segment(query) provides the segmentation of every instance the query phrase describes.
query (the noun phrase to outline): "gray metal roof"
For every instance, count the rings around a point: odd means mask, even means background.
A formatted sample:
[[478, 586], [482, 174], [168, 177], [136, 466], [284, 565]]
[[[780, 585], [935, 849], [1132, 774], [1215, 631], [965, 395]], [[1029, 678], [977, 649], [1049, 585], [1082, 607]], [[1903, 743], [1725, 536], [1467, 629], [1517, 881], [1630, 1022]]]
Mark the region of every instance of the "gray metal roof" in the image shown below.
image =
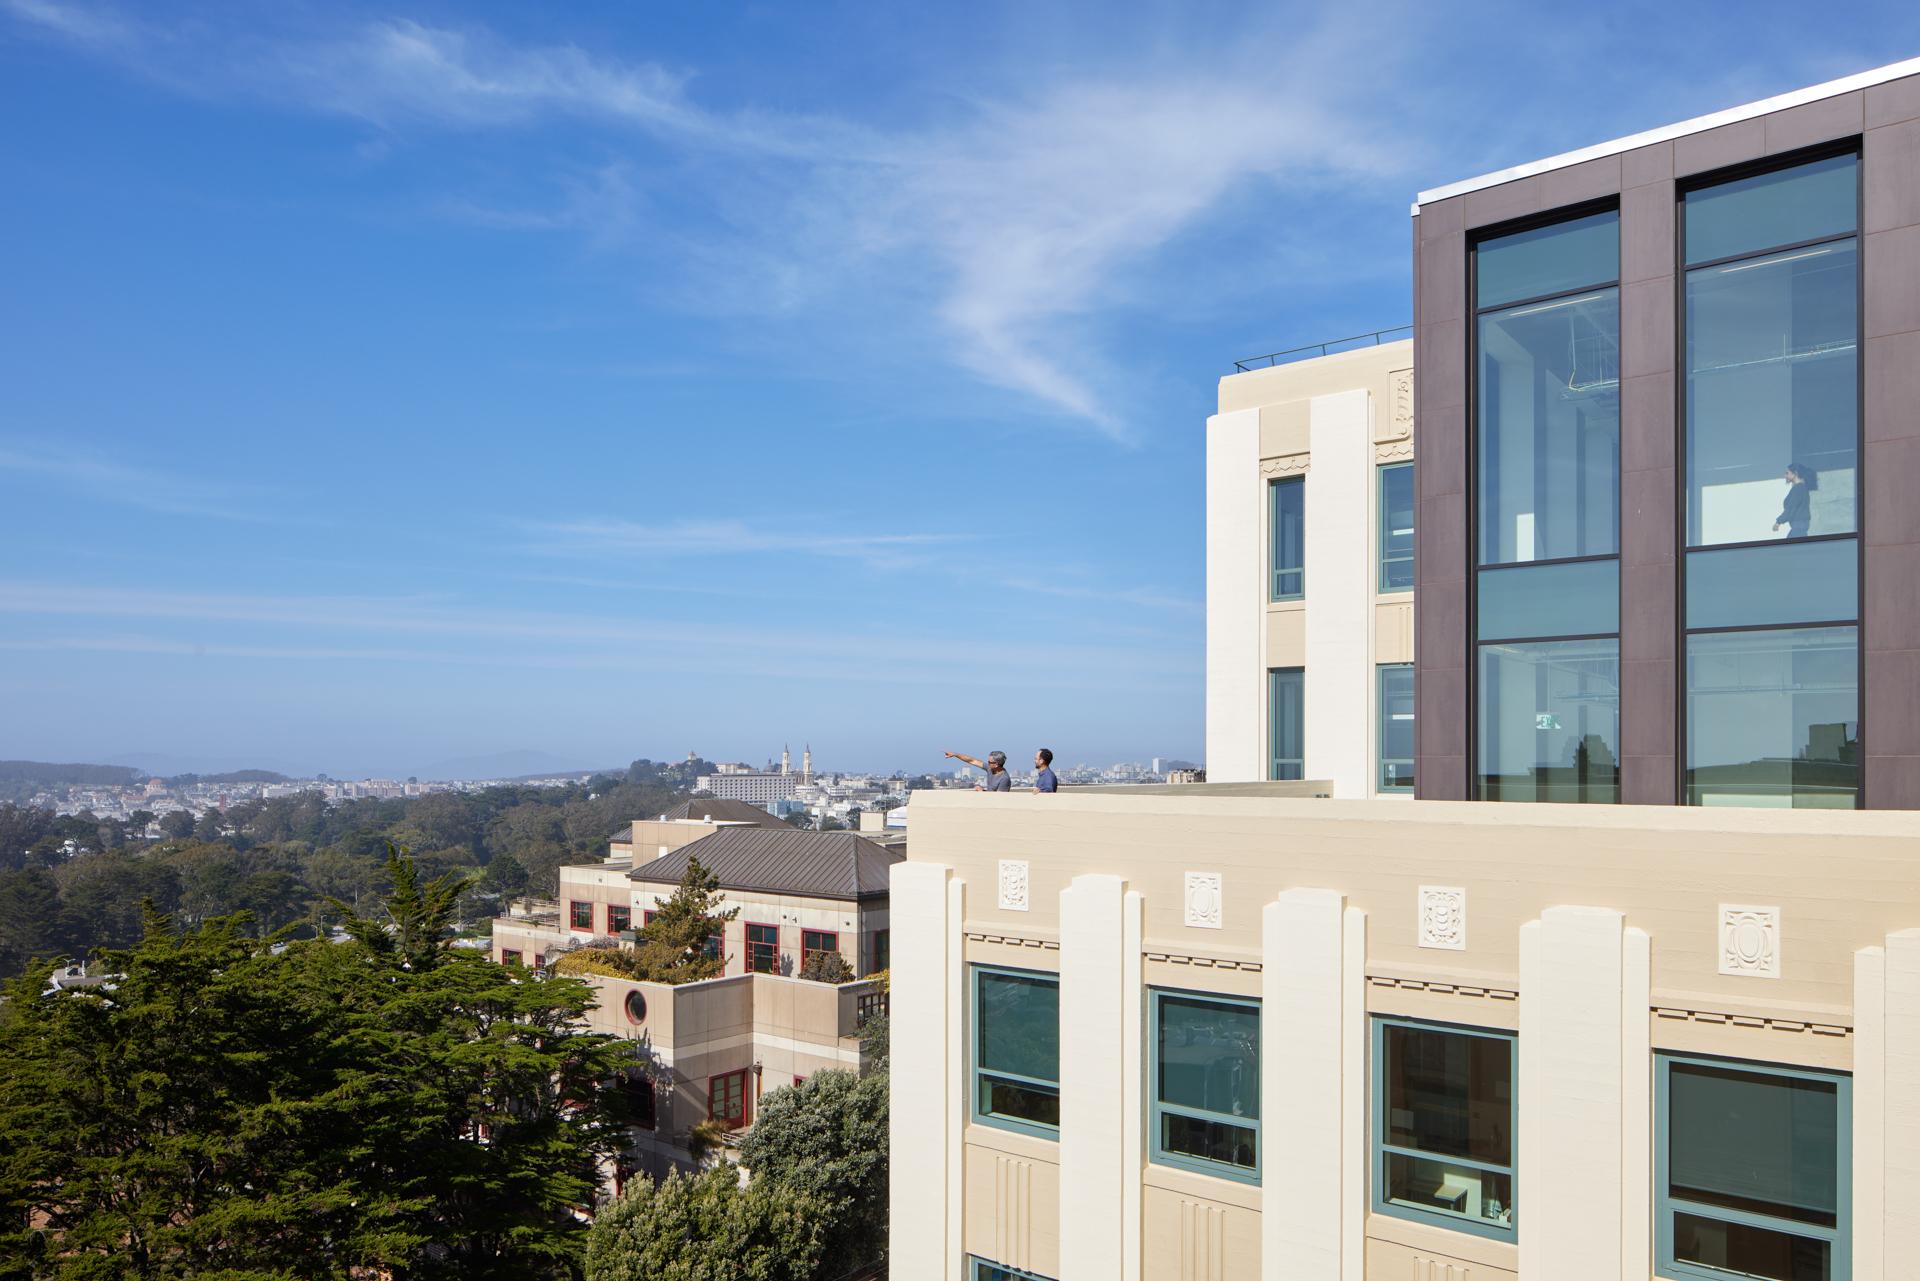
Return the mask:
[[635, 866], [629, 878], [637, 882], [678, 884], [694, 856], [717, 878], [721, 889], [848, 900], [883, 898], [888, 894], [890, 868], [905, 858], [851, 832], [807, 832], [781, 826], [777, 828], [727, 827], [662, 857]]
[[783, 821], [765, 810], [741, 801], [709, 797], [695, 797], [675, 806], [660, 817], [665, 821], [687, 820], [749, 823], [764, 827], [788, 827]]

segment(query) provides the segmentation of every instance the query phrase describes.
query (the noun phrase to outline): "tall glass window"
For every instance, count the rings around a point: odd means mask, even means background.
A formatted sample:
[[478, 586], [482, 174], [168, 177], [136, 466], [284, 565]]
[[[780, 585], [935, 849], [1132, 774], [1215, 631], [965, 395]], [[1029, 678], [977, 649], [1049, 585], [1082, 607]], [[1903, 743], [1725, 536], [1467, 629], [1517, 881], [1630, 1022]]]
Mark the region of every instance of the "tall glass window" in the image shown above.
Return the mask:
[[1152, 1160], [1244, 1182], [1259, 1182], [1260, 1008], [1254, 1000], [1155, 990], [1151, 993], [1152, 1077]]
[[1383, 664], [1378, 666], [1378, 727], [1379, 789], [1384, 792], [1413, 792], [1415, 777], [1415, 721], [1414, 668], [1412, 664]]
[[1859, 803], [1858, 580], [1859, 333], [1858, 158], [1850, 152], [1695, 188], [1681, 197], [1685, 275], [1685, 608], [1687, 684], [1684, 703], [1686, 800], [1695, 804], [1851, 807]]
[[1059, 1049], [1058, 976], [1048, 973], [974, 966], [974, 1083], [972, 1113], [974, 1121], [1049, 1138], [1057, 1137], [1059, 1121]]
[[1488, 800], [1617, 802], [1620, 327], [1618, 214], [1610, 210], [1482, 241], [1474, 247], [1474, 436], [1476, 705], [1475, 796]]
[[1414, 472], [1413, 463], [1398, 463], [1378, 468], [1379, 487], [1378, 500], [1379, 525], [1377, 536], [1379, 562], [1377, 590], [1382, 594], [1413, 590], [1415, 581]]
[[1394, 1018], [1375, 1019], [1375, 1211], [1510, 1241], [1515, 1231], [1515, 1039], [1509, 1033], [1454, 1027]]
[[1304, 668], [1286, 668], [1269, 670], [1269, 728], [1270, 750], [1269, 779], [1275, 781], [1304, 779]]
[[1843, 1075], [1692, 1056], [1661, 1055], [1656, 1065], [1656, 1244], [1659, 1275], [1746, 1281], [1846, 1281], [1850, 1274], [1850, 1208], [1848, 1195], [1851, 1125], [1850, 1079]]
[[1270, 483], [1271, 573], [1270, 599], [1274, 601], [1300, 600], [1304, 595], [1304, 477], [1288, 477]]

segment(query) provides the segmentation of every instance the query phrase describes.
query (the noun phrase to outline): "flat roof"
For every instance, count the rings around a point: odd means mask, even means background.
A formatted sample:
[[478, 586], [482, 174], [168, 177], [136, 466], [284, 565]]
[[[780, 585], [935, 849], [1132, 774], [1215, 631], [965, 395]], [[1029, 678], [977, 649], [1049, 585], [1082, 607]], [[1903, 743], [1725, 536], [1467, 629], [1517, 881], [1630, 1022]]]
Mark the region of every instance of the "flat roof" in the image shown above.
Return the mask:
[[1476, 177], [1419, 193], [1411, 211], [1417, 217], [1420, 206], [1523, 178], [1669, 140], [1920, 73], [1920, 58], [1913, 58], [1791, 92]]

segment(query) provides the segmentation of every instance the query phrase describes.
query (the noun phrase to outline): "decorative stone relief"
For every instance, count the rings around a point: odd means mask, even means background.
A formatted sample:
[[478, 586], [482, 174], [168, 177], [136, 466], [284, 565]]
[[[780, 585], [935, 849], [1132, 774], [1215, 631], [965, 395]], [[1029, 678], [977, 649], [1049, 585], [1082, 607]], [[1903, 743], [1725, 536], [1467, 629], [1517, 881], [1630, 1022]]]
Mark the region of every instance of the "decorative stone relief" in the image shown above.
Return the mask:
[[1730, 904], [1721, 904], [1719, 932], [1719, 973], [1726, 975], [1776, 978], [1780, 976], [1779, 931], [1780, 908]]
[[1310, 456], [1306, 454], [1296, 454], [1284, 457], [1262, 460], [1260, 467], [1263, 476], [1275, 476], [1307, 473], [1310, 468]]
[[1379, 440], [1395, 440], [1408, 438], [1412, 433], [1414, 422], [1414, 401], [1413, 386], [1414, 370], [1396, 370], [1389, 374], [1389, 409], [1386, 427]]
[[1025, 912], [1029, 910], [1029, 862], [1022, 860], [1000, 860], [998, 864], [998, 907], [1002, 910]]
[[1215, 872], [1186, 872], [1185, 877], [1185, 923], [1188, 927], [1222, 929], [1222, 875]]
[[1466, 891], [1463, 887], [1423, 886], [1418, 889], [1419, 947], [1432, 949], [1461, 950], [1466, 949]]
[[1374, 451], [1375, 461], [1381, 463], [1388, 463], [1412, 459], [1414, 450], [1411, 441], [1394, 442], [1377, 444]]

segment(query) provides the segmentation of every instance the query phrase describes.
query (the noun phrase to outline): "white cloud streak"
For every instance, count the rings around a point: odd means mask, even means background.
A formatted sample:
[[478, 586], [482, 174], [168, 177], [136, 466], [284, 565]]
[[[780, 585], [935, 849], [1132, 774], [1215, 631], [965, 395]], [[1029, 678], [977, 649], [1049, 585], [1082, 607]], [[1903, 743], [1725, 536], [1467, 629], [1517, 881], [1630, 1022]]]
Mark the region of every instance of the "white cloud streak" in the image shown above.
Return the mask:
[[830, 534], [753, 527], [737, 520], [689, 521], [652, 526], [613, 517], [559, 522], [528, 522], [523, 526], [532, 537], [525, 551], [560, 555], [682, 557], [781, 554], [856, 560], [874, 568], [903, 568], [920, 563], [926, 551], [966, 540], [970, 536], [934, 533]]
[[251, 507], [263, 497], [255, 490], [218, 484], [154, 469], [138, 467], [86, 455], [0, 446], [0, 475], [10, 474], [49, 484], [94, 500], [165, 515], [209, 518], [254, 523], [284, 523], [286, 517], [263, 515]]
[[[683, 256], [719, 274], [753, 272], [748, 288], [688, 282], [688, 297], [745, 295], [776, 309], [831, 292], [853, 277], [866, 289], [891, 288], [933, 328], [926, 340], [982, 381], [1019, 393], [1028, 403], [1124, 442], [1138, 430], [1120, 390], [1127, 380], [1098, 342], [1099, 320], [1128, 304], [1129, 279], [1248, 183], [1278, 189], [1381, 175], [1396, 150], [1352, 65], [1385, 75], [1377, 11], [1340, 12], [1317, 28], [1294, 22], [1280, 49], [1237, 60], [1212, 45], [1185, 65], [1036, 78], [1032, 92], [952, 103], [945, 118], [879, 128], [831, 116], [718, 109], [693, 100], [686, 75], [655, 63], [608, 60], [571, 45], [514, 46], [487, 32], [390, 18], [312, 37], [194, 38], [133, 22], [112, 9], [39, 0], [0, 0], [20, 20], [190, 93], [225, 91], [360, 120], [383, 130], [489, 130], [563, 120], [636, 132], [682, 156], [720, 161], [698, 170], [724, 229]], [[551, 213], [449, 200], [447, 212], [505, 230], [575, 230], [604, 245], [632, 233], [637, 204], [625, 168], [574, 186]]]

